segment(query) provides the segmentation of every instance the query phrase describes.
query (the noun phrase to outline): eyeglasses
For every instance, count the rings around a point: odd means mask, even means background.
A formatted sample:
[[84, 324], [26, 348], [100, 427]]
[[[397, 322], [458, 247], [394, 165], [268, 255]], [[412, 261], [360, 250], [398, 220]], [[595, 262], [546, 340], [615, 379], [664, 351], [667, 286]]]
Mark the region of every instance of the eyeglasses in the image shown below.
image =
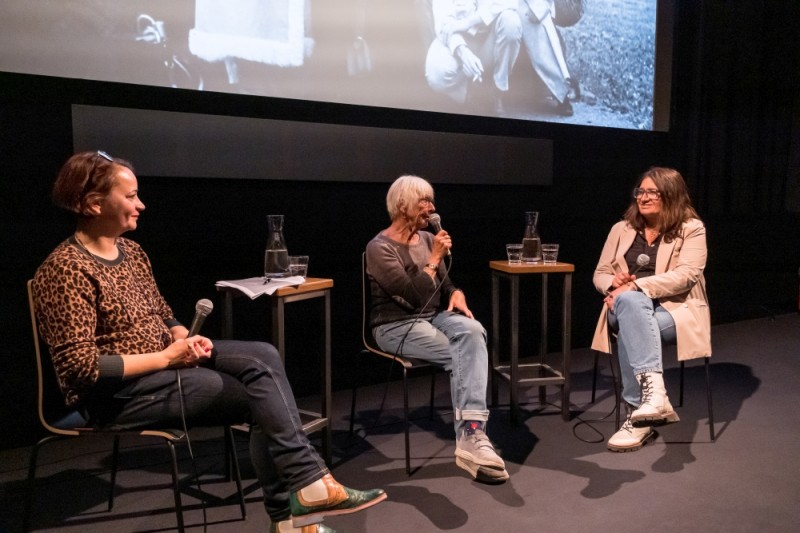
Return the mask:
[[100, 159], [104, 159], [112, 163], [115, 161], [109, 154], [102, 150], [98, 150], [92, 157], [92, 166], [87, 174], [83, 185], [81, 194], [80, 198], [83, 198], [85, 195], [92, 182], [92, 179], [98, 163]]
[[657, 200], [661, 198], [661, 192], [657, 189], [653, 189], [633, 188], [633, 197], [637, 199], [643, 196], [649, 199]]

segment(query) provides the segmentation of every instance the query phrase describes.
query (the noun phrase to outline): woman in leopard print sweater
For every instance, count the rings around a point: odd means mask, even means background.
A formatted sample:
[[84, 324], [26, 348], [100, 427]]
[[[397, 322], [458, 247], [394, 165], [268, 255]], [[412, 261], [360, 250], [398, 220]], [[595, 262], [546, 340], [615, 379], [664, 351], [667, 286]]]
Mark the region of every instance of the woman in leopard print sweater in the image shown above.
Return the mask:
[[[175, 427], [184, 419], [189, 426], [210, 426], [251, 421], [250, 454], [264, 494], [265, 505], [272, 522], [270, 531], [333, 531], [320, 523], [326, 515], [356, 512], [386, 499], [384, 490], [355, 491], [337, 483], [304, 434], [294, 399], [276, 348], [264, 342], [213, 341], [200, 335], [188, 337], [188, 330], [178, 322], [157, 287], [148, 258], [139, 245], [121, 235], [135, 229], [144, 206], [138, 195], [138, 185], [131, 164], [100, 151], [75, 153], [63, 166], [52, 189], [55, 203], [78, 215], [77, 231], [54, 250], [37, 270], [33, 283], [34, 299], [41, 333], [50, 350], [58, 381], [67, 404], [83, 410], [94, 425], [122, 428]], [[182, 391], [178, 388], [176, 372], [180, 372]]]

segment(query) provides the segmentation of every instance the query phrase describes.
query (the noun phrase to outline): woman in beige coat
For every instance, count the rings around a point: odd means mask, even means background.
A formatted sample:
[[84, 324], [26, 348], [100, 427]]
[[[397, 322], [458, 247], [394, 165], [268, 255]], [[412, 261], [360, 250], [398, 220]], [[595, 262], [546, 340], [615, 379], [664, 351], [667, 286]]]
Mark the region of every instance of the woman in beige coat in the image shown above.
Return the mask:
[[608, 440], [608, 449], [619, 452], [639, 450], [653, 435], [652, 427], [680, 420], [668, 400], [663, 379], [662, 343], [677, 344], [678, 360], [684, 360], [711, 355], [710, 332], [710, 317], [703, 273], [707, 256], [705, 229], [691, 203], [685, 181], [675, 169], [654, 167], [641, 176], [633, 192], [633, 200], [622, 220], [612, 227], [602, 251], [593, 279], [596, 289], [605, 295], [604, 304], [592, 344], [593, 349], [611, 354], [609, 328], [616, 333], [624, 397], [628, 407], [628, 415], [622, 427]]

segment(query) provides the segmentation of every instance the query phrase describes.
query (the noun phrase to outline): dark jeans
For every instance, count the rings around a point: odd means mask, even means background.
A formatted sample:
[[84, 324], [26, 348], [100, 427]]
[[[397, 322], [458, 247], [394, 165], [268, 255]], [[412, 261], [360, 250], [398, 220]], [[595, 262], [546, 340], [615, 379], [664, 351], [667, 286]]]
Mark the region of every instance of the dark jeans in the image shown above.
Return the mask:
[[[250, 456], [263, 491], [268, 514], [275, 522], [289, 517], [289, 492], [301, 489], [328, 473], [328, 469], [304, 433], [293, 395], [277, 350], [268, 343], [236, 341], [216, 341], [212, 359], [201, 367], [180, 369], [180, 377], [186, 423], [189, 427], [227, 425], [248, 421], [252, 423], [250, 434]], [[181, 400], [175, 370], [164, 370], [127, 380], [112, 393], [95, 396], [88, 407], [89, 412], [100, 424], [110, 427], [132, 429], [148, 427], [182, 427]]]

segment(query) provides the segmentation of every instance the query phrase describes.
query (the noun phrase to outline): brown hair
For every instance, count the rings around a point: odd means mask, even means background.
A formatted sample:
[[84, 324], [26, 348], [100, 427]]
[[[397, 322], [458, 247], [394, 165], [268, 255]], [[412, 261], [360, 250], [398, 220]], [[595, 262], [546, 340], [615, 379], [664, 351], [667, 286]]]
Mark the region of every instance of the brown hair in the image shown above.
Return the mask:
[[115, 182], [116, 166], [125, 167], [133, 171], [133, 167], [127, 160], [112, 158], [102, 151], [87, 151], [77, 153], [70, 157], [60, 169], [52, 190], [52, 198], [55, 204], [79, 216], [88, 216], [88, 208], [93, 201], [108, 194]]
[[[661, 211], [658, 223], [658, 229], [664, 237], [665, 242], [671, 242], [680, 235], [682, 224], [692, 218], [700, 219], [691, 202], [685, 181], [681, 174], [675, 169], [660, 167], [652, 167], [641, 175], [636, 183], [635, 187], [640, 187], [644, 179], [648, 178], [652, 179], [661, 195]], [[643, 231], [645, 226], [645, 219], [640, 215], [637, 200], [634, 198], [622, 218], [638, 231]]]

